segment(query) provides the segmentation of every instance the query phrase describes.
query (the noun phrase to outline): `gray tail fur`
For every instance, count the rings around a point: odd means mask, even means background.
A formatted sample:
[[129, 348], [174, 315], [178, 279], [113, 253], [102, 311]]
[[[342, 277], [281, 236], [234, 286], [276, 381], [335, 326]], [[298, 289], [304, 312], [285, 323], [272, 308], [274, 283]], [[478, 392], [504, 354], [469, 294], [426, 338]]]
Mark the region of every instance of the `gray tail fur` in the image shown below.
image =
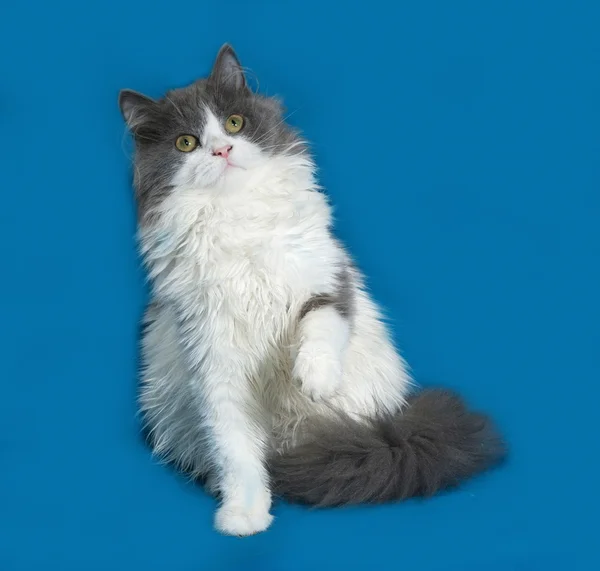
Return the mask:
[[461, 398], [446, 390], [427, 390], [409, 398], [407, 409], [394, 415], [382, 416], [367, 423], [362, 423], [342, 414], [334, 418], [316, 420], [307, 428], [309, 437], [305, 443], [273, 459], [271, 470], [274, 492], [293, 502], [321, 507], [362, 503], [378, 503], [434, 494], [439, 490], [456, 486], [463, 480], [497, 464], [504, 458], [506, 451], [505, 445], [486, 416], [468, 411]]

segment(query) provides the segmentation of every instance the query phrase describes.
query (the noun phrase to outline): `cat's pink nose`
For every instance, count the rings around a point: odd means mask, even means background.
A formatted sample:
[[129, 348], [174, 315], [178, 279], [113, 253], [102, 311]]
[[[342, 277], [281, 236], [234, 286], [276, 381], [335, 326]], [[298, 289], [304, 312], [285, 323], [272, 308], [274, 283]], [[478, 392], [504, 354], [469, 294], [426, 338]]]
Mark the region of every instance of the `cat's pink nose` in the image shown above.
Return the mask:
[[213, 156], [219, 156], [224, 158], [227, 159], [232, 149], [232, 145], [227, 145], [214, 149], [213, 152]]

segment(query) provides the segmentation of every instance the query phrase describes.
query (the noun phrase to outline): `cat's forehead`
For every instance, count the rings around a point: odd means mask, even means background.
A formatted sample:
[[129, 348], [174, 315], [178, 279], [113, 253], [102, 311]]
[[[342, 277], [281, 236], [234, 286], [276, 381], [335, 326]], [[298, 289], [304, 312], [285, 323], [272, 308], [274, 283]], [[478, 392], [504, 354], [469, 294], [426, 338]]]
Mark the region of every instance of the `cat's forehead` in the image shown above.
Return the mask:
[[233, 90], [220, 89], [204, 78], [186, 87], [169, 91], [164, 95], [164, 105], [169, 114], [175, 118], [191, 121], [204, 121], [208, 110], [218, 116], [227, 116], [234, 113], [250, 115], [255, 111], [254, 95], [249, 92], [241, 92]]

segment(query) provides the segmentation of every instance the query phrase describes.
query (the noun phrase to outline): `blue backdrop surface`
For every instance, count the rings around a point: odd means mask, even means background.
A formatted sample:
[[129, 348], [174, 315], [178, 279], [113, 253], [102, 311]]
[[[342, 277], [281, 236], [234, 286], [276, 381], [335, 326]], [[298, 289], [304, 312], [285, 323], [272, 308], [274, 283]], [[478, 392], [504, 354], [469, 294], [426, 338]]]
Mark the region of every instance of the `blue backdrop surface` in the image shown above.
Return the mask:
[[[300, 2], [157, 2], [136, 0], [91, 2], [25, 0], [3, 5], [0, 21], [0, 262], [0, 567], [3, 571], [214, 570], [398, 569], [428, 571], [599, 569], [590, 541], [598, 522], [598, 429], [600, 322], [600, 4], [596, 1], [445, 1], [350, 3], [304, 0]], [[130, 87], [154, 96], [206, 73], [222, 42], [232, 42], [242, 60], [259, 78], [261, 91], [284, 96], [295, 123], [313, 143], [323, 182], [336, 206], [337, 230], [369, 277], [374, 296], [387, 308], [398, 344], [421, 382], [449, 385], [497, 418], [511, 445], [511, 460], [501, 469], [428, 502], [324, 511], [277, 505], [275, 526], [265, 534], [242, 540], [218, 536], [211, 530], [213, 500], [153, 460], [139, 437], [135, 403], [138, 321], [147, 295], [134, 241], [135, 217], [130, 184], [129, 143], [116, 103], [119, 88]]]

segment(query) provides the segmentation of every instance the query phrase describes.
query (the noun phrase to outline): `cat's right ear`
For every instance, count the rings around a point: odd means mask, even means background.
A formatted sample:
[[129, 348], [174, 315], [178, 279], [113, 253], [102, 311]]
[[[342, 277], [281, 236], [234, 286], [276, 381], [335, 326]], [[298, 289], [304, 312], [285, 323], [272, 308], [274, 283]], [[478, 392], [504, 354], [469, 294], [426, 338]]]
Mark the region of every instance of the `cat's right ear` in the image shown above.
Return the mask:
[[138, 127], [144, 123], [151, 115], [156, 106], [156, 101], [138, 92], [132, 90], [124, 89], [119, 94], [119, 106], [123, 117], [129, 129], [135, 134]]
[[219, 85], [238, 91], [247, 89], [247, 86], [244, 71], [236, 54], [230, 44], [224, 44], [219, 51], [212, 70], [209, 79]]

